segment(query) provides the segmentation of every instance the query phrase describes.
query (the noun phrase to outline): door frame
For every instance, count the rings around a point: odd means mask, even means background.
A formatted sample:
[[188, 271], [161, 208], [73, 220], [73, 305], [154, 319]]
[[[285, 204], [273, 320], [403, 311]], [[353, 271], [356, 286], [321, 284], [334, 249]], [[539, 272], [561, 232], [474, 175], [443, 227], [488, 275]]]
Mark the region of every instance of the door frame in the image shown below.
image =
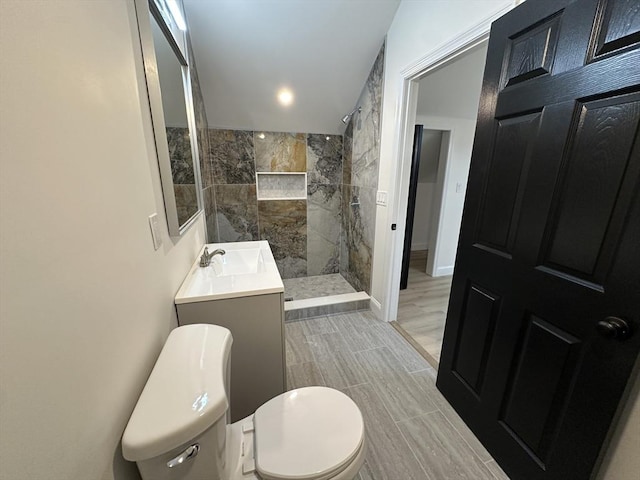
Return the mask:
[[387, 294], [382, 316], [385, 321], [397, 320], [399, 297], [399, 289], [407, 210], [413, 136], [413, 127], [416, 118], [418, 95], [418, 82], [421, 77], [442, 67], [448, 63], [488, 40], [490, 31], [491, 23], [509, 11], [517, 4], [516, 0], [476, 24], [450, 41], [405, 67], [400, 73], [402, 77], [398, 107], [396, 138], [396, 166], [392, 175], [393, 195], [391, 218], [397, 221], [397, 235], [391, 235], [384, 256], [387, 260], [385, 271], [387, 271], [385, 289]]

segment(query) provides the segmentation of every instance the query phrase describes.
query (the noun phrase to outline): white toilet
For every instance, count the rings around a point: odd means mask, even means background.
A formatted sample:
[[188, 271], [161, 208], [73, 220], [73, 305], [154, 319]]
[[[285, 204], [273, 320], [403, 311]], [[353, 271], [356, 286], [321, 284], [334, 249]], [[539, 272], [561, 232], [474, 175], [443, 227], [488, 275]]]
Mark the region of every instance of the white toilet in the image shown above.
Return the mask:
[[352, 480], [364, 461], [365, 450], [363, 417], [357, 405], [346, 395], [336, 390], [324, 387], [307, 387], [290, 391], [273, 398], [257, 409], [255, 414], [229, 425], [229, 379], [232, 338], [230, 331], [220, 326], [199, 324], [179, 327], [171, 332], [132, 414], [122, 439], [123, 456], [128, 460], [135, 461], [144, 480], [227, 480], [250, 479], [275, 480]]

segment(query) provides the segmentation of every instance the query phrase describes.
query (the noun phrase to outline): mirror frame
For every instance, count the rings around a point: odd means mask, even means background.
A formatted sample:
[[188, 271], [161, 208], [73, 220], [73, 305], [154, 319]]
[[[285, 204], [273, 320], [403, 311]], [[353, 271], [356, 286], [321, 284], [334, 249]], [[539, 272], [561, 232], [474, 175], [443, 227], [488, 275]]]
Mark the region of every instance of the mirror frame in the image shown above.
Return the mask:
[[[135, 0], [135, 6], [139, 33], [142, 49], [144, 69], [156, 150], [160, 173], [167, 222], [170, 237], [181, 237], [199, 218], [203, 213], [202, 186], [195, 119], [187, 48], [186, 34], [170, 24], [172, 19], [165, 16], [154, 0]], [[191, 146], [197, 202], [197, 211], [183, 224], [179, 225], [176, 200], [170, 159], [157, 63], [151, 27], [151, 14], [153, 16], [175, 54], [182, 68], [182, 73], [187, 119]]]

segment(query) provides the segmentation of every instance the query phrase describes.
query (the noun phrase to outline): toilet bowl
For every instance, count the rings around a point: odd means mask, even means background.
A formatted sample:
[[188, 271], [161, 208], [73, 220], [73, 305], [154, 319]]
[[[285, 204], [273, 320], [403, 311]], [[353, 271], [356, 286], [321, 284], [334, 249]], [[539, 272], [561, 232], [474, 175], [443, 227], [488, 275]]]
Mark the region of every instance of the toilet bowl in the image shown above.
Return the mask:
[[123, 435], [122, 446], [124, 459], [136, 462], [143, 480], [353, 480], [362, 464], [365, 456], [364, 425], [362, 415], [356, 404], [342, 392], [327, 387], [306, 387], [285, 392], [260, 406], [254, 414], [230, 425], [228, 392], [232, 338], [228, 329], [214, 325], [199, 324], [179, 327], [171, 332], [137, 403]]

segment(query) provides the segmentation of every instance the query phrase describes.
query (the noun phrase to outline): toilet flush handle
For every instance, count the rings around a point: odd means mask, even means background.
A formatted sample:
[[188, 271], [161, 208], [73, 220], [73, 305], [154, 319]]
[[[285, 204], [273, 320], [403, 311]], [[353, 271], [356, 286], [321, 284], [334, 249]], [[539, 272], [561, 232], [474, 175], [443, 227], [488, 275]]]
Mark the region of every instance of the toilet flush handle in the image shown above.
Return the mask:
[[167, 467], [172, 468], [179, 466], [188, 460], [195, 457], [198, 453], [200, 448], [198, 444], [193, 444], [187, 448], [179, 455], [167, 462]]

